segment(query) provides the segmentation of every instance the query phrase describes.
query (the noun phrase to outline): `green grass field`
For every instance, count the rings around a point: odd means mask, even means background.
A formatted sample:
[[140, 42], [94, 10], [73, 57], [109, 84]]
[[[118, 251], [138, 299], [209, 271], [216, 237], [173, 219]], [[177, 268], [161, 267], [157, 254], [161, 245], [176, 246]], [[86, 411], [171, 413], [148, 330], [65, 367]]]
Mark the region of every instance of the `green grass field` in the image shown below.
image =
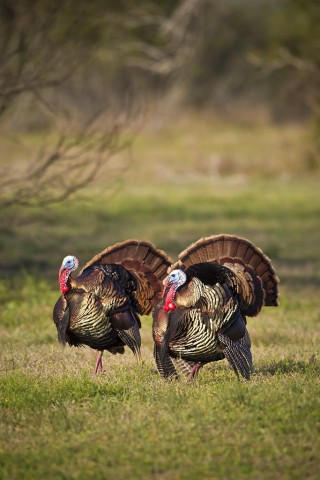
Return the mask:
[[[184, 121], [174, 127], [142, 134], [133, 147], [133, 166], [114, 181], [106, 169], [97, 184], [64, 204], [25, 212], [18, 210], [1, 214], [6, 226], [1, 232], [0, 331], [0, 476], [1, 480], [72, 479], [161, 479], [165, 480], [224, 479], [316, 480], [319, 476], [320, 424], [319, 354], [320, 204], [319, 173], [309, 171], [304, 156], [304, 131], [298, 127], [229, 126], [205, 121]], [[57, 276], [62, 256], [75, 253], [83, 264], [106, 246], [128, 238], [149, 239], [173, 256], [200, 237], [218, 233], [234, 233], [250, 239], [269, 255], [280, 278], [280, 307], [265, 308], [258, 317], [249, 319], [255, 373], [250, 382], [238, 380], [224, 360], [201, 369], [197, 382], [165, 381], [157, 375], [152, 356], [151, 317], [142, 317], [142, 364], [136, 364], [129, 350], [122, 357], [105, 354], [103, 374], [93, 377], [95, 352], [87, 348], [60, 348], [52, 318], [52, 308], [59, 294]], [[10, 215], [26, 217], [17, 227], [10, 226]], [[110, 172], [126, 160], [124, 155], [114, 160]]]

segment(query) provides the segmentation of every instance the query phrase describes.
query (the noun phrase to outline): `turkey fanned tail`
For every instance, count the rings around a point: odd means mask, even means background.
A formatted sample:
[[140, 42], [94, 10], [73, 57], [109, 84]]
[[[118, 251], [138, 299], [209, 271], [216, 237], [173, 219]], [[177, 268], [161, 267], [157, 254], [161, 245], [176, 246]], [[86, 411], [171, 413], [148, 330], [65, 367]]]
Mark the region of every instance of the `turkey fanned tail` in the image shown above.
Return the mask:
[[249, 381], [253, 369], [250, 338], [247, 329], [244, 336], [239, 340], [234, 341], [222, 333], [218, 333], [218, 337], [220, 341], [225, 347], [223, 350], [223, 352], [231, 367], [237, 375], [241, 374], [240, 375]]

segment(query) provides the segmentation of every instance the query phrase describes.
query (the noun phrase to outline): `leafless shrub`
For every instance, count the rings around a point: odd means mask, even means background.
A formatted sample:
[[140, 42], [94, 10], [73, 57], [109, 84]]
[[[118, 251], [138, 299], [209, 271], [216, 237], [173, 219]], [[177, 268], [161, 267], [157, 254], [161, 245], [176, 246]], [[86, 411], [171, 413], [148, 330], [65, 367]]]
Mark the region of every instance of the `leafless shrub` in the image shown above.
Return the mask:
[[[127, 85], [118, 90], [117, 95], [120, 100], [116, 106], [103, 97], [108, 97], [107, 91], [98, 100], [99, 108], [92, 107], [93, 111], [76, 108], [70, 103], [67, 93], [75, 82], [86, 84], [90, 71], [90, 63], [97, 53], [95, 46], [104, 44], [103, 58], [105, 75], [116, 65], [124, 70], [121, 74], [125, 77], [139, 70], [147, 71], [151, 74], [164, 76], [179, 71], [194, 51], [195, 30], [192, 26], [201, 2], [197, 0], [183, 0], [167, 15], [152, 2], [143, 2], [141, 6], [130, 5], [128, 10], [100, 7], [96, 10], [85, 2], [47, 0], [34, 2], [3, 0], [0, 5], [0, 120], [5, 120], [10, 113], [19, 109], [19, 100], [27, 96], [32, 98], [32, 105], [39, 105], [50, 118], [55, 131], [58, 125], [64, 133], [56, 135], [56, 141], [42, 146], [35, 157], [25, 158], [23, 162], [0, 168], [0, 208], [6, 208], [16, 205], [41, 205], [63, 200], [92, 182], [114, 153], [128, 145], [128, 140], [123, 140], [122, 133], [137, 113], [137, 98]], [[80, 86], [77, 94], [79, 99], [88, 92]], [[106, 36], [108, 40], [101, 43], [99, 35]], [[106, 88], [103, 78], [100, 89]], [[108, 96], [115, 94], [115, 87]], [[139, 92], [139, 101], [144, 96]], [[135, 35], [138, 28], [140, 35]]]

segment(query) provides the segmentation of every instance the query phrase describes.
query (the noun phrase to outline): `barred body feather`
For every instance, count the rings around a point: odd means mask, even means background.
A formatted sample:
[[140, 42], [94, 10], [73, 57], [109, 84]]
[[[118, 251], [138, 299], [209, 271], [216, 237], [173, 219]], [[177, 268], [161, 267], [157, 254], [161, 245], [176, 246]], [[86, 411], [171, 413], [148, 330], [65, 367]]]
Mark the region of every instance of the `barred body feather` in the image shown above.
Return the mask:
[[163, 252], [148, 242], [144, 241], [129, 240], [108, 248], [96, 256], [83, 268], [78, 277], [72, 278], [70, 273], [78, 267], [79, 262], [75, 257], [69, 256], [64, 259], [59, 274], [60, 287], [62, 294], [54, 307], [53, 318], [57, 328], [59, 341], [63, 344], [67, 343], [71, 346], [87, 345], [100, 352], [96, 365], [95, 372], [102, 369], [102, 351], [107, 350], [113, 354], [124, 353], [124, 347], [128, 346], [136, 357], [140, 357], [141, 338], [139, 330], [141, 326], [138, 314], [148, 314], [155, 305], [161, 296], [162, 282], [171, 263], [171, 259]]
[[191, 378], [197, 375], [199, 368], [207, 363], [225, 358], [236, 373], [248, 379], [252, 371], [251, 343], [246, 324], [246, 317], [258, 314], [263, 305], [277, 306], [278, 302], [278, 281], [269, 258], [259, 249], [247, 240], [232, 235], [218, 235], [201, 239], [181, 253], [177, 262], [169, 268], [169, 274], [165, 282], [163, 298], [154, 309], [153, 318], [154, 358], [159, 372], [164, 377], [179, 377], [179, 372]]

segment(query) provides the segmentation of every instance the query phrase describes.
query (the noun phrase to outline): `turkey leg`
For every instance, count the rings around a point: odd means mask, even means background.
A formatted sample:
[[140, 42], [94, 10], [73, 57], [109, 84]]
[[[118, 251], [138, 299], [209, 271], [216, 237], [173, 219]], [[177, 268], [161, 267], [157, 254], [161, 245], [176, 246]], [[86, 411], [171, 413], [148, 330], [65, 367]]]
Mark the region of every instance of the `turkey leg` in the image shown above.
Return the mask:
[[101, 352], [100, 350], [97, 357], [94, 373], [96, 376], [98, 372], [102, 372], [102, 362], [103, 350]]
[[194, 365], [190, 374], [190, 379], [197, 378], [199, 370], [202, 368], [203, 364], [200, 362], [199, 362]]

